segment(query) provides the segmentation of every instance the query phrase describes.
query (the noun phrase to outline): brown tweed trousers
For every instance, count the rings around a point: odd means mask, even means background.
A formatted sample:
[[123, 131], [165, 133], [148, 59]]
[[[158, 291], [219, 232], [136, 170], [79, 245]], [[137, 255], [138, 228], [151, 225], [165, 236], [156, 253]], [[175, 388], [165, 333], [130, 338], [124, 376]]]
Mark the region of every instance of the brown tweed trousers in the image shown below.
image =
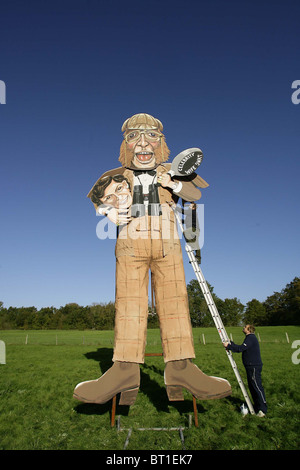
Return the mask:
[[117, 255], [116, 267], [115, 330], [115, 340], [113, 360], [143, 363], [146, 340], [147, 327], [149, 271], [151, 271], [154, 289], [156, 309], [160, 322], [160, 328], [163, 352], [165, 362], [187, 358], [195, 357], [194, 353], [193, 342], [184, 270], [183, 266], [180, 242], [176, 243], [170, 251], [164, 256], [162, 238], [150, 239], [151, 231], [144, 233], [149, 237], [133, 240], [132, 246], [134, 251], [134, 256], [126, 255]]

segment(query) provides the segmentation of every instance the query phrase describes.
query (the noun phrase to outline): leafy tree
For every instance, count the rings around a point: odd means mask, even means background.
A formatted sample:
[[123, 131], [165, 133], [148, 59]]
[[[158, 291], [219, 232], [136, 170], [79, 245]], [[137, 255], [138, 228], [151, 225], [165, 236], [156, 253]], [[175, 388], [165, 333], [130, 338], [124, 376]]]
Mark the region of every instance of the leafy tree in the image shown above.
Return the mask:
[[148, 316], [147, 327], [150, 328], [159, 328], [160, 324], [159, 323], [159, 319], [158, 315], [155, 310], [155, 307], [153, 310], [151, 305], [148, 305]]
[[37, 311], [36, 307], [18, 307], [20, 308], [12, 307], [8, 307], [6, 314], [6, 318], [8, 322], [11, 326], [11, 328], [24, 329], [32, 329], [34, 324], [34, 318]]
[[69, 303], [59, 309], [62, 315], [63, 327], [65, 329], [81, 329], [90, 328], [93, 326], [89, 322], [86, 315], [88, 307], [83, 307], [75, 303]]
[[225, 326], [236, 326], [240, 324], [242, 320], [242, 315], [244, 308], [244, 306], [236, 297], [232, 299], [227, 298], [223, 301], [218, 302], [219, 305], [218, 310], [224, 325]]
[[300, 277], [295, 277], [292, 282], [286, 285], [286, 287], [279, 292], [275, 292], [265, 300], [264, 304], [267, 314], [267, 321], [269, 325], [300, 325]]
[[39, 310], [36, 314], [35, 319], [35, 328], [38, 329], [50, 329], [55, 328], [54, 315], [55, 317], [56, 308], [52, 306], [53, 307], [44, 307]]
[[246, 306], [243, 319], [245, 324], [249, 324], [260, 325], [262, 326], [267, 324], [268, 323], [267, 318], [267, 313], [265, 305], [261, 302], [256, 299], [253, 299], [247, 303]]
[[89, 306], [91, 316], [91, 320], [93, 323], [93, 328], [100, 330], [104, 330], [113, 329], [114, 325], [115, 311], [115, 306], [113, 302], [110, 302], [106, 304], [93, 304], [90, 308]]
[[[189, 301], [189, 305], [192, 327], [203, 327], [214, 326], [214, 323], [205, 299], [198, 281], [194, 279], [189, 282], [187, 289]], [[213, 288], [208, 282], [207, 285], [216, 304], [219, 299], [213, 292]]]
[[0, 302], [0, 329], [8, 329], [12, 328], [11, 323], [10, 323], [8, 318], [7, 309], [3, 307], [3, 302]]
[[[115, 306], [113, 301], [106, 304], [95, 304], [84, 307], [74, 303], [70, 303], [58, 309], [51, 307], [45, 307], [38, 310], [34, 307], [15, 307], [3, 308], [3, 302], [0, 302], [0, 329], [97, 329], [102, 330], [113, 329], [115, 317]], [[279, 292], [275, 292], [263, 302], [253, 299], [247, 303], [243, 314], [244, 306], [237, 298], [221, 300], [213, 291], [213, 287], [207, 283], [217, 308], [225, 326], [238, 325], [242, 320], [247, 323], [253, 323], [257, 325], [300, 325], [300, 278], [296, 277]], [[214, 326], [213, 320], [198, 281], [194, 279], [187, 286], [189, 304], [192, 326], [197, 327]], [[148, 328], [159, 328], [159, 320], [157, 314], [153, 314], [149, 306]]]

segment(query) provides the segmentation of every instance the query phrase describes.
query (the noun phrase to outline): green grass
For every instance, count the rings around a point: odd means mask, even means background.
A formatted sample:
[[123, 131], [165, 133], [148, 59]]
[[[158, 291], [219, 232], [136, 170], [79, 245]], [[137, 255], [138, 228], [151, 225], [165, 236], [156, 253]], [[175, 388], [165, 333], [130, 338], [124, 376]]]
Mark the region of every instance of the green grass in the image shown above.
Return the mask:
[[[182, 450], [182, 444], [178, 431], [137, 431], [141, 427], [183, 427], [185, 450], [237, 449], [284, 450], [299, 448], [299, 365], [293, 364], [292, 359], [292, 341], [300, 339], [300, 327], [264, 327], [258, 329], [261, 339], [261, 351], [264, 364], [262, 377], [269, 409], [266, 419], [248, 415], [243, 418], [239, 411], [244, 399], [215, 328], [194, 329], [196, 357], [195, 362], [205, 373], [226, 378], [231, 382], [233, 393], [231, 397], [213, 401], [197, 401], [199, 428], [189, 426], [189, 415], [193, 415], [192, 397], [186, 392], [184, 402], [168, 402], [163, 379], [164, 366], [162, 357], [145, 357], [145, 364], [141, 366], [141, 387], [135, 404], [130, 407], [117, 406], [116, 416], [120, 416], [121, 431], [110, 427], [111, 402], [104, 405], [84, 404], [72, 399], [73, 390], [77, 382], [97, 378], [112, 365], [113, 332], [101, 331], [0, 331], [0, 339], [6, 343], [6, 364], [0, 365], [0, 450], [122, 450], [129, 428], [133, 429], [127, 450]], [[148, 330], [147, 352], [161, 352], [159, 330]], [[236, 343], [241, 343], [244, 338], [240, 328], [227, 328]], [[246, 384], [245, 372], [241, 362], [241, 355], [235, 354], [235, 360]], [[290, 343], [287, 342], [285, 332], [288, 332]], [[205, 346], [201, 334], [205, 335]]]

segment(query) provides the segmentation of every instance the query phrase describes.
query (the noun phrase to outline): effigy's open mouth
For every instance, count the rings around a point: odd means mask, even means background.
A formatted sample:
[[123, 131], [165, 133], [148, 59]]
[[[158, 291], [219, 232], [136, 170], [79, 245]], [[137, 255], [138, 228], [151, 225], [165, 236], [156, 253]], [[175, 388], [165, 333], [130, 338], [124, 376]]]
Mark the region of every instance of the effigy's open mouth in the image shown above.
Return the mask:
[[153, 152], [148, 152], [144, 151], [146, 152], [141, 152], [135, 153], [136, 158], [142, 163], [147, 163], [151, 161], [153, 157]]

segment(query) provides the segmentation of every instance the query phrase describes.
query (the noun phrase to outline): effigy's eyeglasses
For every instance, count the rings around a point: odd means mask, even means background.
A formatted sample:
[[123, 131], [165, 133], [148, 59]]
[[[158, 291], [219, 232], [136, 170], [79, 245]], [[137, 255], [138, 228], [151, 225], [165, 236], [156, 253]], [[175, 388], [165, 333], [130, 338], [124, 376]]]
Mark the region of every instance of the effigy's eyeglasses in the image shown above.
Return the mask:
[[149, 142], [152, 142], [159, 141], [162, 136], [162, 134], [154, 130], [148, 129], [146, 130], [134, 129], [125, 136], [125, 140], [128, 144], [129, 143], [137, 141], [141, 138], [141, 134], [144, 134], [145, 139]]

